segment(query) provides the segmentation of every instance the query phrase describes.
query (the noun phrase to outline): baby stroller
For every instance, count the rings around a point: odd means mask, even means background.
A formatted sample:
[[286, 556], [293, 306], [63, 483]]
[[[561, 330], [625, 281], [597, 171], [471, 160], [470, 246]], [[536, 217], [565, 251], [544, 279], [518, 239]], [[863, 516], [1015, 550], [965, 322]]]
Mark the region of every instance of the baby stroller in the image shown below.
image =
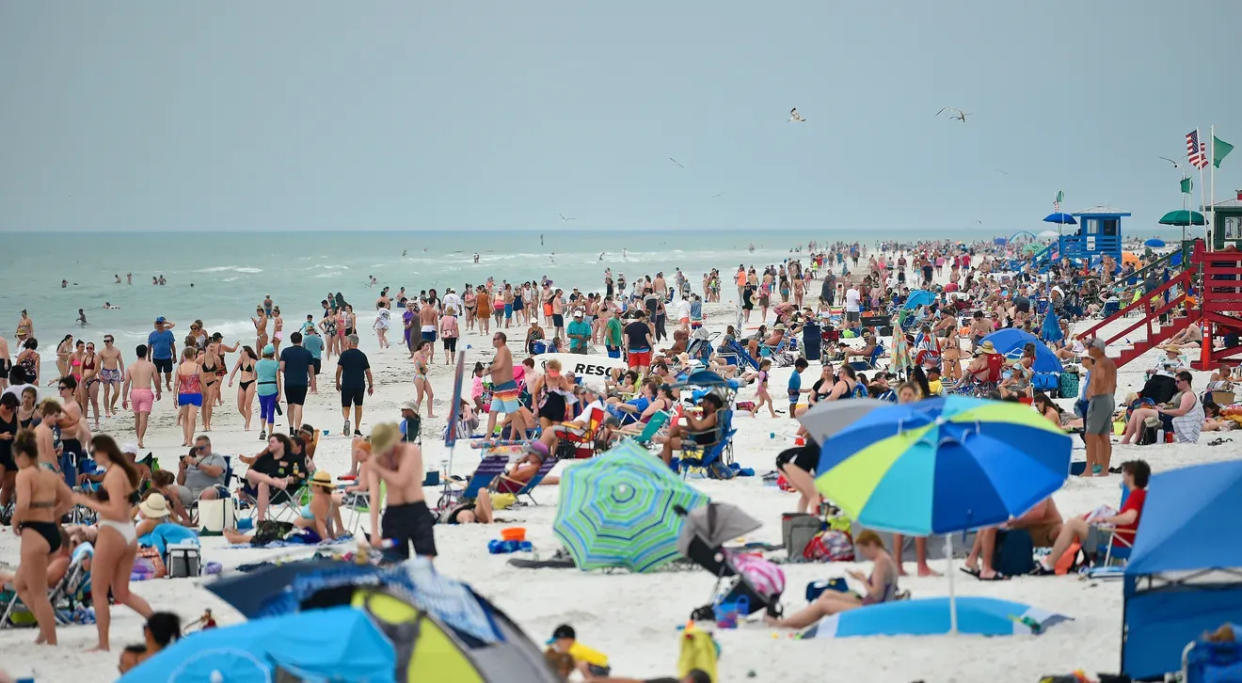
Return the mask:
[[[762, 524], [735, 506], [724, 503], [710, 503], [688, 512], [682, 506], [675, 506], [674, 511], [686, 519], [678, 540], [679, 552], [718, 578], [710, 602], [691, 611], [691, 620], [709, 620], [714, 618], [714, 607], [719, 604], [737, 601], [741, 597], [747, 598], [747, 616], [764, 608], [770, 616], [780, 616], [780, 599], [785, 583], [784, 574], [778, 566], [758, 556], [722, 547], [725, 542], [759, 528]], [[726, 578], [731, 579], [723, 591], [720, 586]]]

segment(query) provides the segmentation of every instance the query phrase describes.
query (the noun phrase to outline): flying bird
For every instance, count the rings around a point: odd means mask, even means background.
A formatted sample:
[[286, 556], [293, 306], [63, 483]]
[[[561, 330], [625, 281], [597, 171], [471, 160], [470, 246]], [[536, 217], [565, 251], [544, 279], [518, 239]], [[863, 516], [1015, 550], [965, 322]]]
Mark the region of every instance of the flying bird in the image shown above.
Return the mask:
[[969, 114], [955, 107], [942, 107], [942, 109], [938, 111], [936, 115], [937, 117], [946, 112], [949, 112], [949, 118], [958, 120], [965, 124], [966, 118]]
[[801, 116], [801, 115], [796, 108], [791, 108], [789, 117], [788, 122], [796, 122], [803, 123], [807, 120]]
[[1175, 168], [1180, 168], [1180, 164], [1176, 161], [1167, 157], [1159, 156], [1159, 158], [1168, 162]]
[[683, 164], [676, 159], [671, 156], [667, 158], [674, 164], [680, 168], [685, 168]]
[[562, 221], [565, 222], [576, 220], [575, 218], [571, 217], [567, 217], [562, 213], [559, 214], [559, 215]]

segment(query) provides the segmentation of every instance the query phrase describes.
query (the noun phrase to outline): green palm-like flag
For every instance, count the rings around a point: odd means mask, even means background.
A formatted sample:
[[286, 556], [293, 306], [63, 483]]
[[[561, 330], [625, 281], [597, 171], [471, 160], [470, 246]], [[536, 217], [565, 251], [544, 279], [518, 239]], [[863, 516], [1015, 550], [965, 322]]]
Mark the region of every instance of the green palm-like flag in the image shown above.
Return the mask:
[[1190, 194], [1193, 188], [1193, 181], [1189, 176], [1184, 178], [1180, 182], [1181, 192], [1186, 194]]
[[1226, 156], [1233, 150], [1234, 146], [1224, 141], [1217, 137], [1213, 136], [1214, 150], [1213, 155], [1215, 168], [1219, 168], [1222, 160]]

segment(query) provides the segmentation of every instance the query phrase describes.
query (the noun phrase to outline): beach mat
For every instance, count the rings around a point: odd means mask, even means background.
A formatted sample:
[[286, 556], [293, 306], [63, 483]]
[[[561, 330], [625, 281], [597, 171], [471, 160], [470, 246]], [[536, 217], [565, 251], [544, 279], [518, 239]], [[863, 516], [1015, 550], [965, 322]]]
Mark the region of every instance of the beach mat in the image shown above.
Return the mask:
[[515, 567], [520, 568], [538, 569], [539, 568], [567, 568], [571, 569], [577, 567], [572, 559], [562, 559], [558, 558], [543, 560], [537, 560], [517, 558], [508, 559], [508, 564]]

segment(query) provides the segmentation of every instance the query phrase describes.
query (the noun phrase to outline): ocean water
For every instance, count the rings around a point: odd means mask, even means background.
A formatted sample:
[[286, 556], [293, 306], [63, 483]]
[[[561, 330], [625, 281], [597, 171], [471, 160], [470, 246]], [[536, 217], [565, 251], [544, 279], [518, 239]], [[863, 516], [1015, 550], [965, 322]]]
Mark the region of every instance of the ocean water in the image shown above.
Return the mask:
[[[268, 293], [281, 308], [288, 329], [307, 314], [319, 316], [321, 299], [338, 291], [353, 305], [365, 331], [381, 286], [406, 287], [407, 293], [482, 283], [489, 276], [515, 283], [549, 276], [559, 287], [601, 291], [605, 267], [633, 278], [681, 267], [697, 291], [702, 274], [714, 266], [729, 274], [739, 263], [760, 266], [782, 262], [794, 246], [857, 239], [864, 233], [845, 231], [640, 231], [623, 234], [594, 231], [550, 231], [542, 234], [534, 231], [392, 232], [359, 232], [67, 233], [41, 235], [40, 244], [60, 243], [67, 247], [45, 257], [27, 250], [20, 259], [9, 259], [0, 275], [0, 325], [11, 342], [21, 308], [29, 309], [45, 362], [54, 359], [54, 347], [66, 333], [100, 342], [104, 333], [112, 333], [129, 358], [134, 345], [145, 340], [158, 314], [178, 323], [175, 332], [181, 337], [195, 318], [203, 320], [209, 331], [223, 333], [230, 344], [235, 338], [253, 343], [254, 328], [249, 318]], [[922, 239], [927, 235], [871, 232], [872, 239]], [[133, 272], [133, 285], [114, 284], [114, 276]], [[77, 309], [84, 309], [89, 325], [77, 326]], [[152, 277], [163, 274], [166, 286], [152, 286]], [[964, 231], [958, 238], [978, 239], [984, 236]], [[380, 284], [373, 288], [366, 285], [373, 274]], [[120, 309], [103, 310], [106, 302]]]

